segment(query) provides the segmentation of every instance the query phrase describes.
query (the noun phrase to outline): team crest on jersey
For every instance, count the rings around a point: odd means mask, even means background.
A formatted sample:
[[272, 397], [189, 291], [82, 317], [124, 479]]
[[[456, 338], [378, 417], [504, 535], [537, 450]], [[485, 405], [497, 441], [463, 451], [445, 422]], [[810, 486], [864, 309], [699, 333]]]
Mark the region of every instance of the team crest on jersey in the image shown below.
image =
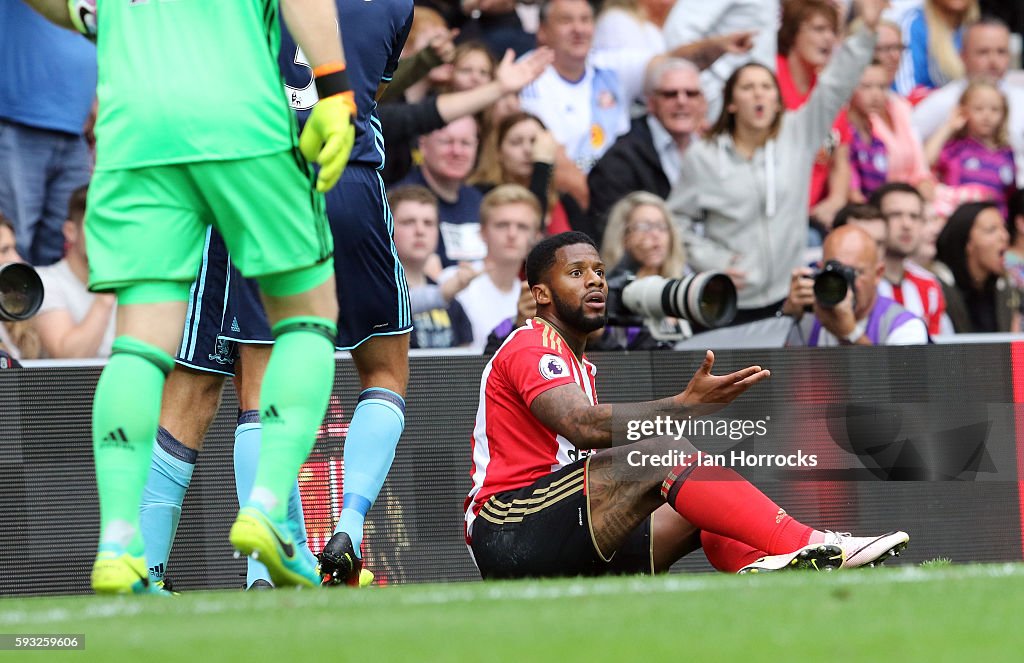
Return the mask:
[[569, 367], [562, 357], [552, 354], [545, 354], [541, 359], [539, 363], [539, 372], [544, 379], [549, 380], [566, 376], [569, 372]]

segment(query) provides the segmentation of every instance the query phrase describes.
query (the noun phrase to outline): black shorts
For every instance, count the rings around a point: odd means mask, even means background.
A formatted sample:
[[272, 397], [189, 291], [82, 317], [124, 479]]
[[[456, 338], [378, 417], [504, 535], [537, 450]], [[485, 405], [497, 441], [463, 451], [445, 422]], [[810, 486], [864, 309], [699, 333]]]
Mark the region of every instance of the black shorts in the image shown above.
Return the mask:
[[393, 241], [393, 219], [386, 197], [383, 181], [375, 169], [355, 163], [346, 168], [339, 183], [326, 194], [326, 207], [334, 242], [334, 261], [339, 309], [337, 348], [348, 351], [373, 336], [409, 333], [413, 326], [406, 278]]
[[208, 231], [202, 259], [196, 281], [192, 284], [182, 339], [176, 358], [177, 363], [197, 371], [234, 375], [234, 364], [238, 358], [238, 343], [268, 344], [273, 342], [270, 326], [259, 296], [258, 288], [254, 280], [244, 278], [230, 260], [221, 234], [211, 227]]
[[593, 538], [588, 498], [585, 492], [586, 459], [580, 459], [522, 488], [493, 495], [483, 506], [473, 523], [471, 549], [483, 579], [615, 575], [653, 573], [651, 519], [647, 518], [606, 561], [598, 551]]
[[[336, 284], [339, 307], [337, 349], [350, 350], [373, 336], [410, 333], [412, 322], [406, 278], [393, 242], [393, 222], [382, 182], [376, 170], [365, 166], [353, 165], [347, 168], [338, 184], [326, 196], [327, 212], [334, 237]], [[270, 325], [260, 299], [256, 280], [244, 278], [230, 260], [223, 240], [217, 231], [210, 228], [200, 269], [191, 291], [186, 323], [176, 362], [195, 370], [233, 375], [239, 344], [273, 342]]]

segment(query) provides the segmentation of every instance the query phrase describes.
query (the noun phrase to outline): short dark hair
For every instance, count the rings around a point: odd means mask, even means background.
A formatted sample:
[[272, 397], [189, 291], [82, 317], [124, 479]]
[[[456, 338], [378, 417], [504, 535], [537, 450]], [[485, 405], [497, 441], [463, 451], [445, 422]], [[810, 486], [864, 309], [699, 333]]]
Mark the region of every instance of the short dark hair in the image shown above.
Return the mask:
[[82, 224], [85, 216], [88, 190], [88, 183], [74, 190], [69, 198], [68, 209], [68, 219], [78, 224]]
[[880, 210], [877, 206], [869, 204], [858, 204], [852, 203], [844, 206], [837, 212], [834, 218], [832, 228], [834, 229], [842, 226], [854, 220], [864, 221], [871, 220], [884, 220]]
[[1015, 242], [1017, 237], [1018, 232], [1015, 220], [1019, 217], [1024, 217], [1024, 188], [1017, 188], [1009, 198], [1007, 224], [1007, 228], [1010, 235], [1010, 239], [1011, 243]]
[[532, 287], [539, 284], [556, 261], [556, 254], [559, 249], [568, 246], [579, 244], [591, 245], [598, 252], [597, 244], [587, 234], [577, 231], [569, 231], [545, 238], [536, 244], [530, 252], [526, 260], [526, 273], [528, 285]]
[[869, 203], [881, 210], [883, 199], [891, 193], [898, 192], [911, 194], [916, 196], [923, 204], [924, 198], [918, 189], [909, 183], [903, 182], [889, 182], [884, 184], [873, 192], [869, 199]]

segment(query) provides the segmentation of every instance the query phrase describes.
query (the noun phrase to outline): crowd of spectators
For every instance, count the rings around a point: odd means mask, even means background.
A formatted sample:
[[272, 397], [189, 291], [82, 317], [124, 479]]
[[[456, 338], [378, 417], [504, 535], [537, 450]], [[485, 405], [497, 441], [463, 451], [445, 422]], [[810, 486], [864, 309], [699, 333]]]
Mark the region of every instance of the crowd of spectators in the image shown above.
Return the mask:
[[[722, 271], [732, 278], [739, 296], [735, 325], [788, 314], [794, 325], [789, 344], [906, 343], [959, 332], [1021, 331], [1024, 248], [1024, 79], [1019, 60], [1024, 5], [982, 0], [605, 0], [604, 4], [578, 0], [419, 0], [402, 61], [378, 107], [387, 158], [383, 174], [395, 222], [395, 244], [409, 280], [416, 327], [413, 348], [468, 347], [479, 351], [530, 312], [529, 294], [522, 283], [522, 260], [542, 235], [577, 229], [596, 239], [610, 275], [626, 273], [678, 278], [695, 271]], [[85, 290], [88, 262], [82, 227], [90, 165], [96, 71], [94, 46], [77, 35], [59, 30], [16, 0], [0, 5], [0, 263], [25, 260], [38, 268], [47, 289], [42, 311], [28, 323], [0, 323], [0, 345], [15, 359], [101, 357], [109, 353], [114, 304]], [[857, 272], [849, 300], [829, 311], [815, 304], [811, 277], [821, 260], [839, 261]], [[662, 347], [641, 328], [609, 330], [597, 347]], [[684, 337], [695, 331], [684, 320], [659, 323]]]

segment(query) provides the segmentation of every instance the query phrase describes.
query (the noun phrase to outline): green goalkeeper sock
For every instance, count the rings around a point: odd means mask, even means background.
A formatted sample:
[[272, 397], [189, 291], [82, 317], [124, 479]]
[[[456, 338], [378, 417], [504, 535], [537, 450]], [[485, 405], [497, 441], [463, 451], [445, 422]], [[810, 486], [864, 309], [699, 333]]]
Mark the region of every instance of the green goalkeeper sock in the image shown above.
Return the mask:
[[112, 355], [97, 384], [93, 409], [93, 447], [101, 514], [100, 549], [123, 551], [140, 557], [144, 551], [139, 522], [139, 511], [142, 494], [148, 475], [153, 442], [157, 430], [163, 388], [166, 376], [174, 366], [172, 357], [158, 348], [128, 336], [120, 336], [113, 345]]
[[336, 326], [328, 320], [315, 317], [295, 317], [283, 320], [274, 326], [275, 343], [264, 377], [260, 400], [260, 416], [262, 424], [262, 442], [256, 478], [249, 501], [263, 508], [274, 521], [284, 521], [287, 514], [288, 497], [295, 483], [300, 468], [312, 448], [326, 409], [333, 384], [335, 365], [333, 356]]

